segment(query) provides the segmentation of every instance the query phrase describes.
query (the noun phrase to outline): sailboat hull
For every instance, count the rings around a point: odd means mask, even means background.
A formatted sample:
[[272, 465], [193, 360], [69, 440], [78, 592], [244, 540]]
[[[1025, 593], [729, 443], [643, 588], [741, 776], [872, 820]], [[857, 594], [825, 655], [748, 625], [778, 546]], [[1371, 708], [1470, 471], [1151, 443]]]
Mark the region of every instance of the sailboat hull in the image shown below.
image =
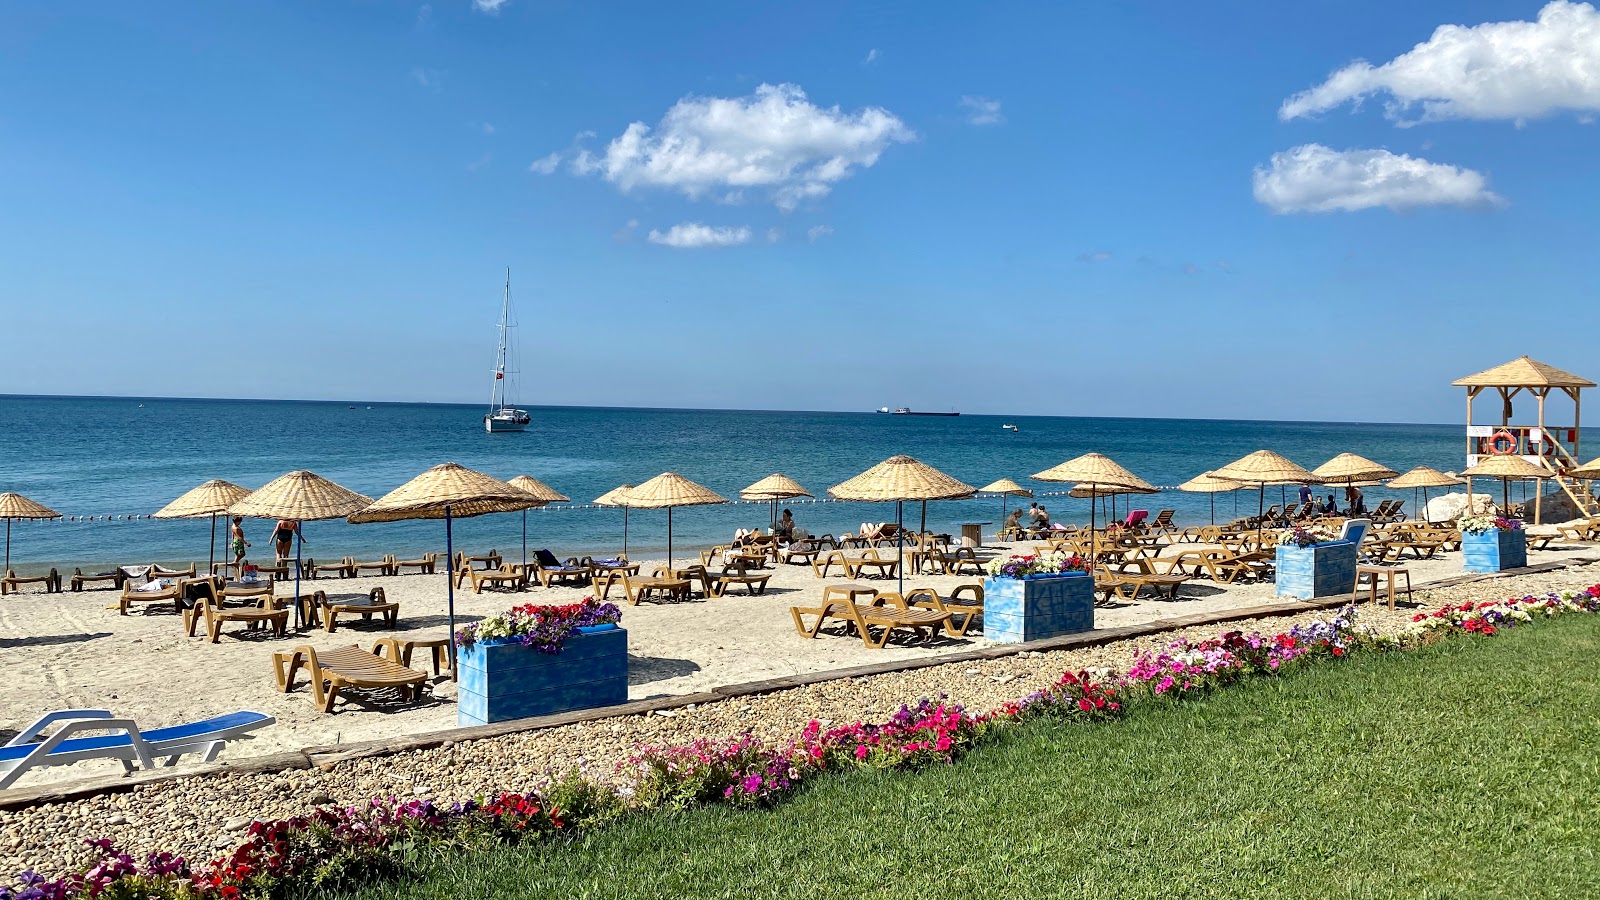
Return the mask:
[[505, 409], [496, 414], [484, 416], [484, 423], [487, 433], [504, 433], [525, 431], [532, 420], [524, 410], [513, 410]]

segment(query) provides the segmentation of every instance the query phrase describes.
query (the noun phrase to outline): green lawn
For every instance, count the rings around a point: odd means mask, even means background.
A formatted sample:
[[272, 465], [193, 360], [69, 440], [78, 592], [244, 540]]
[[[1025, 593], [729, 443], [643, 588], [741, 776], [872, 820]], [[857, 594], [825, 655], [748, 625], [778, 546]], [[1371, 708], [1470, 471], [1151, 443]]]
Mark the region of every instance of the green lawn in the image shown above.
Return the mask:
[[581, 842], [455, 858], [432, 868], [421, 881], [386, 884], [359, 896], [448, 897], [1030, 898], [1035, 897], [1600, 897], [1600, 676], [1600, 617], [1570, 616], [1488, 638], [1457, 639], [1418, 653], [1374, 655], [1237, 688], [1182, 705], [1142, 704], [1125, 722], [1099, 727], [1033, 723], [951, 765], [913, 773], [862, 772], [821, 780], [775, 810], [743, 813], [716, 808], [646, 817], [592, 835]]

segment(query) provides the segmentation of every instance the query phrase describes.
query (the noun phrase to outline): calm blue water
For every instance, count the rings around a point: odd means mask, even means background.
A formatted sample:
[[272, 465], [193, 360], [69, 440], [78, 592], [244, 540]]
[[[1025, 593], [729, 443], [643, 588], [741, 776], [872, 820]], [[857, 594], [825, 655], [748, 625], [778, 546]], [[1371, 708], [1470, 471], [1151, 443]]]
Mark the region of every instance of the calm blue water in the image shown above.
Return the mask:
[[[1347, 449], [1402, 471], [1421, 463], [1452, 470], [1463, 467], [1461, 426], [965, 416], [935, 419], [871, 414], [537, 408], [534, 428], [522, 434], [488, 435], [482, 431], [480, 406], [377, 404], [352, 410], [342, 403], [0, 397], [0, 491], [18, 491], [70, 516], [151, 513], [199, 482], [219, 477], [254, 488], [292, 469], [304, 468], [377, 498], [432, 465], [452, 460], [502, 478], [529, 473], [583, 504], [623, 482], [636, 484], [664, 471], [675, 471], [726, 495], [779, 470], [817, 494], [895, 453], [910, 454], [978, 487], [1007, 475], [1029, 485], [1026, 476], [1093, 449], [1107, 454], [1155, 484], [1173, 485], [1266, 446], [1310, 468]], [[12, 561], [17, 568], [206, 560], [209, 520], [14, 523]], [[443, 549], [442, 523], [414, 522], [354, 526], [333, 521], [306, 523], [307, 554], [318, 558]], [[528, 513], [530, 544], [573, 555], [621, 548], [622, 510], [549, 508]], [[736, 527], [767, 524], [766, 506], [737, 505], [677, 510], [673, 518], [678, 548], [725, 541]], [[893, 504], [789, 504], [801, 525], [817, 533], [851, 530], [863, 520], [893, 520]], [[520, 549], [522, 516], [510, 514], [458, 521], [456, 544], [475, 551]], [[1001, 501], [997, 498], [929, 504], [930, 526], [971, 519], [999, 521]], [[637, 510], [628, 515], [633, 553], [665, 548], [665, 512]], [[1205, 523], [1208, 497], [1172, 491], [1135, 501], [1135, 507], [1175, 507], [1179, 523]], [[1054, 497], [1043, 500], [1057, 521], [1087, 520], [1088, 501]], [[266, 556], [269, 522], [246, 520], [257, 556]], [[1232, 495], [1217, 496], [1219, 519], [1233, 514]], [[1409, 496], [1371, 489], [1369, 499]], [[1240, 496], [1240, 509], [1255, 508], [1255, 496]], [[1001, 430], [1003, 421], [1020, 425], [1019, 434]]]

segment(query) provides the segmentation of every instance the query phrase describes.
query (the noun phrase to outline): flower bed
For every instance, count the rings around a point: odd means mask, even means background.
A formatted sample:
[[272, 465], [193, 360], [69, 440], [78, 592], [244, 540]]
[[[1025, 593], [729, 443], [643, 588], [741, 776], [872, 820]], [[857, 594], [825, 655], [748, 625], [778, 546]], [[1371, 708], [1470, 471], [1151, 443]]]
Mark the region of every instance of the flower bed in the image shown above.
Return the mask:
[[517, 643], [543, 653], [559, 654], [567, 637], [577, 629], [619, 623], [621, 618], [620, 608], [611, 603], [600, 603], [592, 597], [587, 597], [578, 603], [560, 606], [527, 604], [515, 607], [498, 616], [488, 617], [478, 622], [465, 625], [456, 631], [454, 638], [457, 647], [466, 649], [478, 642]]
[[622, 614], [614, 604], [599, 604], [592, 597], [568, 606], [524, 605], [461, 629], [457, 634], [458, 725], [466, 727], [623, 703], [627, 701], [627, 634], [618, 625]]
[[247, 898], [330, 891], [379, 878], [404, 876], [430, 854], [476, 852], [493, 846], [543, 840], [601, 825], [633, 812], [721, 803], [754, 807], [778, 801], [807, 779], [829, 770], [858, 767], [901, 768], [946, 762], [981, 743], [989, 732], [1046, 715], [1089, 724], [1116, 720], [1130, 702], [1165, 702], [1197, 695], [1254, 677], [1272, 677], [1303, 665], [1346, 658], [1354, 653], [1413, 649], [1453, 635], [1492, 636], [1504, 629], [1569, 614], [1600, 613], [1600, 584], [1583, 590], [1451, 606], [1416, 616], [1404, 633], [1385, 635], [1357, 624], [1351, 608], [1326, 621], [1271, 635], [1231, 631], [1205, 641], [1177, 640], [1161, 652], [1141, 654], [1121, 679], [1105, 673], [1067, 673], [1057, 684], [977, 717], [940, 701], [924, 700], [877, 725], [857, 724], [827, 730], [812, 721], [790, 745], [768, 748], [747, 735], [720, 742], [700, 741], [680, 748], [641, 748], [618, 768], [620, 787], [574, 776], [534, 791], [499, 792], [460, 802], [375, 800], [363, 806], [319, 809], [305, 816], [251, 824], [245, 843], [228, 854], [199, 865], [167, 853], [136, 860], [103, 841], [89, 842], [103, 854], [102, 862], [85, 872], [49, 880], [28, 871], [0, 887], [0, 900], [63, 900], [81, 897], [143, 898]]
[[1475, 516], [1463, 518], [1460, 523], [1462, 535], [1463, 571], [1471, 573], [1490, 573], [1525, 567], [1527, 563], [1527, 537], [1520, 520], [1501, 517]]

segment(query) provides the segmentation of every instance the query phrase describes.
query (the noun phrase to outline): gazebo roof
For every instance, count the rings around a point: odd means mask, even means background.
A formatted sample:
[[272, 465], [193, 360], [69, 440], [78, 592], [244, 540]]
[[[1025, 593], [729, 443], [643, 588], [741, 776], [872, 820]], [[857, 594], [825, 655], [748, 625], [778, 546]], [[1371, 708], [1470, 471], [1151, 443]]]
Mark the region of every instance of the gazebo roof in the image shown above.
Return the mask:
[[1596, 388], [1596, 383], [1530, 358], [1525, 355], [1515, 360], [1454, 381], [1452, 385], [1465, 387], [1578, 388]]

